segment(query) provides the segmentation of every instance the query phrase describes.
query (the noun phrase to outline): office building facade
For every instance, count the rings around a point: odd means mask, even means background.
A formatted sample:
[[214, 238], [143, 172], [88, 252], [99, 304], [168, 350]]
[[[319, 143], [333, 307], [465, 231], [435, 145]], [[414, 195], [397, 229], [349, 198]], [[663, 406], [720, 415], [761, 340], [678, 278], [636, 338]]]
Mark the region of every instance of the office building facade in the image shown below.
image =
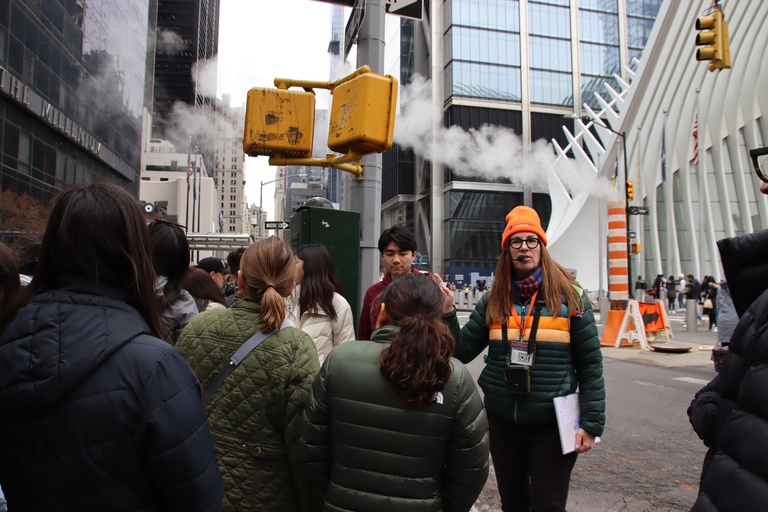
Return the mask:
[[0, 118], [2, 162], [0, 169], [0, 187], [46, 199], [70, 185], [104, 179], [113, 181], [138, 196], [141, 153], [141, 131], [145, 89], [148, 34], [154, 30], [155, 14], [146, 0], [100, 0], [88, 1], [41, 0], [34, 2], [2, 0], [0, 4]]
[[243, 129], [245, 112], [243, 107], [232, 107], [230, 94], [224, 94], [222, 98], [218, 103], [215, 120], [216, 126], [216, 136], [214, 160], [215, 164], [215, 182], [217, 186], [220, 202], [220, 210], [223, 216], [223, 232], [248, 233], [247, 224], [250, 220], [245, 201], [244, 188], [245, 182], [244, 177], [245, 155], [243, 151]]
[[[517, 134], [523, 159], [542, 150], [537, 140], [556, 140], [563, 147], [568, 141], [561, 127], [574, 127], [565, 115], [581, 116], [586, 109], [599, 106], [593, 92], [619, 88], [617, 77], [627, 82], [629, 60], [642, 52], [662, 0], [448, 0], [430, 3], [423, 20], [387, 19], [385, 71], [407, 84], [416, 72], [432, 79], [432, 101], [442, 114], [442, 122], [436, 129], [452, 127], [470, 133], [487, 124]], [[495, 268], [501, 249], [499, 243], [507, 214], [515, 205], [529, 205], [538, 211], [546, 230], [553, 207], [547, 180], [515, 171], [520, 162], [510, 161], [504, 172], [493, 173], [477, 164], [462, 167], [445, 165], [419, 153], [419, 148], [398, 147], [384, 155], [382, 178], [382, 230], [401, 218], [413, 226], [422, 253], [429, 254], [432, 269], [451, 281], [466, 282], [471, 274], [489, 275]]]

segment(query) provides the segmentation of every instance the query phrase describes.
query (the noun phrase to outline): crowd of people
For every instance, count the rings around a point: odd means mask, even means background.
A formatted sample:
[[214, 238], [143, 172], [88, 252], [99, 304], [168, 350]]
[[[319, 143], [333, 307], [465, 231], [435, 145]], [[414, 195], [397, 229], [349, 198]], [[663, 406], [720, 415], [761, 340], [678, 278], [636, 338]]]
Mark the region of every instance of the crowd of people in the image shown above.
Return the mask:
[[[400, 225], [384, 231], [378, 244], [386, 275], [366, 292], [357, 331], [327, 248], [313, 243], [294, 250], [274, 236], [220, 258], [204, 258], [192, 265], [184, 227], [162, 219], [147, 221], [136, 199], [119, 187], [102, 182], [72, 187], [55, 198], [31, 285], [21, 288], [14, 254], [0, 244], [0, 440], [0, 482], [10, 510], [276, 510], [470, 510], [483, 489], [493, 456], [504, 510], [564, 510], [571, 470], [578, 454], [589, 450], [603, 430], [605, 395], [597, 332], [589, 301], [568, 272], [549, 257], [541, 224], [535, 211], [521, 206], [509, 213], [495, 285], [478, 305], [469, 324], [459, 330], [452, 293], [439, 276], [412, 269], [417, 252], [414, 234]], [[582, 425], [573, 440], [575, 448], [562, 454], [552, 399], [581, 391]], [[485, 403], [463, 363], [474, 359], [487, 345], [492, 353], [480, 380]], [[507, 331], [516, 348], [506, 351], [498, 334]], [[517, 376], [524, 374], [527, 387], [519, 390]], [[527, 349], [531, 358], [516, 358]]]
[[[539, 216], [533, 209], [518, 205], [507, 216], [493, 285], [481, 298], [464, 327], [459, 327], [452, 290], [438, 276], [412, 269], [417, 253], [415, 236], [401, 225], [384, 230], [378, 243], [386, 276], [366, 292], [357, 331], [327, 248], [314, 244], [294, 249], [274, 236], [220, 258], [204, 258], [192, 265], [184, 227], [158, 218], [148, 223], [136, 199], [118, 186], [100, 182], [73, 187], [57, 196], [48, 219], [32, 283], [22, 289], [14, 254], [0, 243], [0, 482], [9, 510], [276, 510], [470, 510], [485, 485], [492, 459], [503, 511], [565, 511], [571, 475], [577, 456], [592, 449], [605, 428], [605, 388], [600, 347], [591, 301], [566, 269], [551, 258]], [[722, 372], [695, 396], [688, 412], [694, 428], [709, 447], [695, 511], [750, 510], [764, 502], [765, 463], [758, 446], [767, 417], [764, 411], [768, 309], [768, 231], [718, 241], [727, 281], [658, 275], [646, 292], [667, 297], [670, 309], [681, 295], [700, 302], [712, 328], [724, 324], [723, 312], [732, 307], [730, 347]], [[578, 392], [580, 420], [571, 448], [561, 442], [553, 400]], [[484, 401], [465, 365], [488, 349], [480, 380]]]

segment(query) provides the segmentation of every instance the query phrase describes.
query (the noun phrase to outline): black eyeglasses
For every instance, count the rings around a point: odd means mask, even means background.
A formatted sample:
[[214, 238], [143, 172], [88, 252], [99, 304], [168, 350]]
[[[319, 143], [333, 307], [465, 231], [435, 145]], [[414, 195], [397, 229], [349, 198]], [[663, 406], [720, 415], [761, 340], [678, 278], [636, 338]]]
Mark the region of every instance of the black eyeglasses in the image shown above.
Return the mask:
[[539, 238], [533, 237], [524, 240], [519, 238], [512, 238], [508, 244], [514, 249], [520, 249], [524, 241], [529, 249], [534, 249], [538, 247], [540, 242]]
[[759, 179], [768, 184], [768, 147], [764, 147], [748, 151], [752, 160], [754, 169]]

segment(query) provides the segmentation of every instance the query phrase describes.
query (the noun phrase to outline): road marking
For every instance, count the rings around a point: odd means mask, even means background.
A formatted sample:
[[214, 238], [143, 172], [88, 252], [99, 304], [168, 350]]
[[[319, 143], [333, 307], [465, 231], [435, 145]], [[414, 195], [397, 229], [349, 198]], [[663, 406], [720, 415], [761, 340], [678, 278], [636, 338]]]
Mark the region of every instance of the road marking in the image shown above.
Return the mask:
[[687, 377], [681, 377], [679, 378], [675, 378], [674, 380], [685, 382], [693, 383], [694, 384], [705, 385], [709, 383], [710, 381], [695, 378]]

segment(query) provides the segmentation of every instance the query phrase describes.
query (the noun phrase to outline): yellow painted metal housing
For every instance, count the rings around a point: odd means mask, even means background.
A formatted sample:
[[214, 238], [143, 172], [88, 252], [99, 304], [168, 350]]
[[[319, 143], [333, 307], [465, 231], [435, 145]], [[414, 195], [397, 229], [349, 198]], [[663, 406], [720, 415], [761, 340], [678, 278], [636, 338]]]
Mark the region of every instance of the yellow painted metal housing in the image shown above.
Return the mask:
[[333, 100], [330, 118], [328, 146], [331, 150], [340, 153], [357, 153], [362, 155], [374, 153], [381, 153], [391, 148], [394, 128], [397, 94], [397, 80], [391, 76], [384, 76], [373, 73], [364, 73], [335, 87], [333, 91]]
[[313, 92], [264, 88], [253, 88], [248, 92], [245, 119], [243, 149], [250, 156], [264, 155], [268, 156], [279, 155], [290, 158], [302, 158], [311, 156], [313, 144], [315, 97]]

